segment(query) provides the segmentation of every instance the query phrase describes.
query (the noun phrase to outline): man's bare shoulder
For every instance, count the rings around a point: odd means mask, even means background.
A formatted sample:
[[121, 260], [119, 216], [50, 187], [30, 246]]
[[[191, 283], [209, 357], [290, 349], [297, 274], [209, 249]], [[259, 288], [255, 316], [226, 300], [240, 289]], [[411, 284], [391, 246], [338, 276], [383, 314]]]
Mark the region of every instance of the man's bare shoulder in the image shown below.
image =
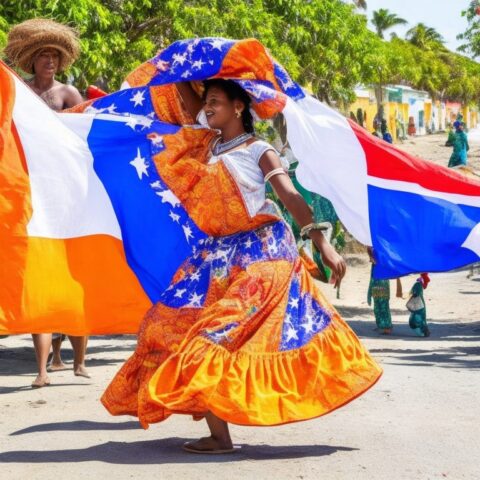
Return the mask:
[[66, 94], [80, 94], [79, 90], [74, 86], [72, 85], [64, 84], [60, 82], [59, 82], [54, 86], [57, 88], [61, 91]]
[[66, 107], [71, 107], [83, 101], [83, 99], [78, 89], [72, 85], [60, 84], [58, 89], [61, 91], [62, 97], [65, 103]]

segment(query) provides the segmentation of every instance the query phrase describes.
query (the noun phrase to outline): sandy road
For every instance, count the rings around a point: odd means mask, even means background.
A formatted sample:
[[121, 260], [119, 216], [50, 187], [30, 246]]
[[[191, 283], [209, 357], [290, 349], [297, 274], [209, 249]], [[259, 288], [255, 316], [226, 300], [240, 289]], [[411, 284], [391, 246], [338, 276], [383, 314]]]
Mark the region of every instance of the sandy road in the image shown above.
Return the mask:
[[[28, 336], [9, 337], [0, 341], [0, 479], [52, 479], [56, 478], [141, 479], [327, 479], [480, 479], [480, 276], [467, 280], [465, 272], [434, 275], [426, 296], [432, 334], [429, 339], [415, 338], [408, 327], [404, 299], [392, 299], [395, 328], [392, 337], [378, 336], [374, 329], [371, 310], [366, 304], [369, 269], [364, 258], [356, 258], [342, 287], [342, 299], [336, 300], [330, 286], [325, 291], [384, 368], [384, 376], [372, 390], [346, 407], [320, 419], [281, 427], [259, 428], [233, 427], [232, 432], [236, 443], [243, 447], [236, 455], [204, 457], [185, 454], [179, 449], [183, 442], [206, 433], [205, 425], [177, 416], [144, 432], [132, 418], [111, 418], [97, 401], [109, 380], [135, 346], [135, 338], [123, 336], [91, 338], [87, 360], [93, 379], [78, 379], [69, 371], [52, 374], [52, 386], [39, 390], [30, 390], [29, 385], [36, 374], [32, 344]], [[441, 146], [443, 138], [433, 136], [405, 143], [404, 148], [439, 162], [447, 161], [451, 150]], [[473, 135], [473, 154], [479, 157], [480, 135]], [[415, 278], [404, 280], [404, 291], [408, 290]], [[72, 362], [71, 349], [65, 348], [65, 359]]]

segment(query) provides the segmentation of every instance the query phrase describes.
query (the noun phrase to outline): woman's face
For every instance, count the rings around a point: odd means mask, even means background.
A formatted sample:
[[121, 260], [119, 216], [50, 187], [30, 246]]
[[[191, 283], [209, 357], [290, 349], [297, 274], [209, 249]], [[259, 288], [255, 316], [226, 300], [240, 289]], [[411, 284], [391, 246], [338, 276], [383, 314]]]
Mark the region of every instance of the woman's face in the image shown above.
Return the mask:
[[220, 87], [213, 86], [208, 89], [203, 109], [206, 115], [209, 127], [213, 129], [221, 129], [224, 127], [234, 119], [237, 119], [236, 111], [242, 111], [244, 107], [241, 101], [235, 100], [234, 101], [230, 100], [225, 92]]

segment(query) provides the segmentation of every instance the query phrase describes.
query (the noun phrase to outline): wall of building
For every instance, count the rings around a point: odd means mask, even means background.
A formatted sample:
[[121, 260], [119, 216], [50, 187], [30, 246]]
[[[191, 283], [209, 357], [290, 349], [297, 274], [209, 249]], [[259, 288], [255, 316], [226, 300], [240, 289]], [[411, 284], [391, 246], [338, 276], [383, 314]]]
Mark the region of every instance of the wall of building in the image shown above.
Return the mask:
[[[404, 130], [407, 134], [409, 121], [413, 118], [417, 135], [424, 135], [432, 132], [444, 130], [456, 120], [458, 113], [462, 114], [468, 129], [477, 127], [479, 120], [479, 114], [478, 109], [463, 105], [457, 102], [442, 102], [437, 100], [433, 101], [426, 92], [417, 91], [404, 86], [386, 87], [385, 98], [389, 100], [384, 105], [385, 117], [390, 132], [395, 142], [401, 136]], [[359, 107], [366, 115], [366, 121], [363, 126], [372, 133], [373, 129], [373, 121], [377, 112], [377, 106], [373, 89], [359, 89], [357, 99], [350, 107], [350, 111], [356, 115]]]

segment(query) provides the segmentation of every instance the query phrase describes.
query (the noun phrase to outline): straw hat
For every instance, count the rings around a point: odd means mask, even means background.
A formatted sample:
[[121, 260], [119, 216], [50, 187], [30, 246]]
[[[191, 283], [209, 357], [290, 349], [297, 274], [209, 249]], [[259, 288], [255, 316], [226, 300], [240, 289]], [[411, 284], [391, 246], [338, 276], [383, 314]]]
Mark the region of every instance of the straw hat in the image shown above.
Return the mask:
[[11, 29], [8, 35], [7, 44], [5, 48], [5, 54], [12, 63], [27, 73], [33, 74], [33, 65], [36, 55], [40, 50], [50, 48], [54, 49], [60, 52], [59, 72], [63, 71], [71, 65], [78, 57], [80, 53], [80, 48], [77, 33], [72, 28], [47, 19], [36, 18], [22, 22]]

